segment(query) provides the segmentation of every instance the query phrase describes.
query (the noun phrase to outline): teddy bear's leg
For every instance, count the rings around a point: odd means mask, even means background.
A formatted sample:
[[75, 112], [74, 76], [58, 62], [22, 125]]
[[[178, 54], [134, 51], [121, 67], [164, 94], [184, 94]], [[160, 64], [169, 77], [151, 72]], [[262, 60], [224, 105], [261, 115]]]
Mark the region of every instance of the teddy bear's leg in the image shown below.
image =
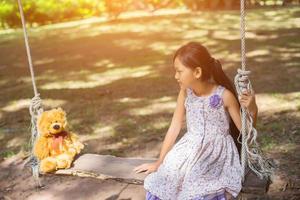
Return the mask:
[[55, 171], [57, 166], [56, 159], [52, 157], [48, 157], [46, 158], [42, 160], [41, 159], [40, 166], [40, 171], [45, 173]]
[[63, 154], [61, 154], [56, 157], [57, 163], [57, 168], [63, 169], [70, 168], [73, 158], [72, 156], [65, 153]]

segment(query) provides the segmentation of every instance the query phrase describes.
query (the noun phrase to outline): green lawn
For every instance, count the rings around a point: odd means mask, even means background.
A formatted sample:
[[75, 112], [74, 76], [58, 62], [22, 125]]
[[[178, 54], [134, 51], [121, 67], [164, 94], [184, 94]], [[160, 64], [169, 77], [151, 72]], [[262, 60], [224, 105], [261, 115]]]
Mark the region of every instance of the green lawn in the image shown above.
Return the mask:
[[[203, 42], [215, 57], [220, 59], [226, 72], [233, 78], [240, 63], [239, 13], [235, 11], [225, 11], [145, 17], [108, 22], [100, 22], [70, 23], [42, 27], [29, 30], [30, 39], [38, 89], [46, 109], [61, 106], [67, 111], [69, 123], [73, 131], [79, 134], [86, 147], [85, 152], [123, 156], [143, 156], [149, 150], [150, 146], [161, 143], [171, 121], [172, 114], [175, 107], [178, 88], [172, 67], [172, 55], [179, 46], [191, 40]], [[286, 8], [284, 9], [261, 9], [249, 11], [247, 18], [247, 56], [248, 68], [252, 71], [251, 78], [257, 97], [259, 109], [258, 129], [260, 142], [267, 155], [280, 161], [280, 172], [283, 176], [290, 175], [300, 175], [298, 170], [294, 169], [299, 164], [300, 94], [300, 8]], [[30, 120], [28, 106], [33, 93], [25, 52], [23, 37], [21, 30], [8, 33], [0, 32], [0, 154], [2, 158], [11, 156], [26, 148], [30, 138]]]

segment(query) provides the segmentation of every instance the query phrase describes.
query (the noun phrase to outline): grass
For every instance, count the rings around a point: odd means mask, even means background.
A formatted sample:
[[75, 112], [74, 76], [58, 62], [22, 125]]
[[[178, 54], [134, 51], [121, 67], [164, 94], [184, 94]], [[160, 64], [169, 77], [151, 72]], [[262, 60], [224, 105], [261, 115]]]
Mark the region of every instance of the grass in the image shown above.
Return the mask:
[[0, 156], [4, 158], [5, 159], [13, 156], [17, 154], [13, 151], [9, 150], [7, 151], [5, 151], [1, 152]]
[[[178, 90], [172, 67], [172, 55], [179, 46], [191, 40], [204, 43], [210, 50], [213, 56], [220, 59], [227, 74], [233, 78], [240, 63], [239, 13], [235, 11], [222, 11], [218, 12], [184, 13], [176, 15], [167, 15], [120, 20], [115, 22], [103, 22], [95, 20], [91, 22], [56, 25], [31, 29], [29, 33], [37, 84], [45, 109], [61, 106], [67, 111], [70, 128], [78, 134], [86, 145], [85, 152], [123, 156], [136, 156], [147, 152], [145, 143], [161, 143], [171, 121], [176, 102]], [[288, 175], [300, 172], [288, 169], [288, 163], [292, 163], [299, 151], [299, 124], [300, 70], [300, 42], [298, 38], [300, 31], [300, 8], [287, 8], [285, 9], [262, 9], [249, 11], [247, 18], [247, 67], [252, 71], [251, 80], [257, 95], [259, 110], [258, 128], [260, 145], [268, 155], [283, 162], [282, 169]], [[7, 157], [17, 153], [29, 140], [30, 133], [29, 129], [30, 121], [28, 106], [33, 94], [29, 71], [27, 64], [23, 39], [20, 30], [0, 33], [0, 157]]]

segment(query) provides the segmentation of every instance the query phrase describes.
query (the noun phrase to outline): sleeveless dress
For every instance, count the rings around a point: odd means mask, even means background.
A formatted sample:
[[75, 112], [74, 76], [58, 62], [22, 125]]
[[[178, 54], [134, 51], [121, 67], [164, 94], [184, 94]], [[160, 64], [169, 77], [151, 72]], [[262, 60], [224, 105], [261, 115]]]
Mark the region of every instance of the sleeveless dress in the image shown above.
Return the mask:
[[237, 148], [231, 135], [229, 127], [230, 117], [223, 104], [222, 95], [225, 88], [219, 85], [211, 95], [200, 97], [195, 94], [192, 89], [187, 88], [187, 95], [184, 104], [186, 111], [187, 132], [182, 137], [171, 149], [166, 155], [163, 161], [156, 171], [148, 175], [144, 181], [144, 187], [147, 192], [146, 199], [165, 200], [189, 200], [224, 199], [222, 198], [213, 198], [221, 194], [224, 196], [225, 191], [229, 192], [233, 197], [237, 197], [242, 187], [241, 178], [242, 169]]

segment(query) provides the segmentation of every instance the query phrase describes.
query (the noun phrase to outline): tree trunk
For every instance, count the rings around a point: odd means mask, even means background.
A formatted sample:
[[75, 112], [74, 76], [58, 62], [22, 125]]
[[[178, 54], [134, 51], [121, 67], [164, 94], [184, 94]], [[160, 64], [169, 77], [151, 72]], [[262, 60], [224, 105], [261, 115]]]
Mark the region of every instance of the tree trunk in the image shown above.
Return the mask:
[[224, 8], [227, 9], [233, 9], [239, 7], [240, 3], [240, 0], [223, 0], [224, 4]]
[[210, 8], [213, 10], [221, 7], [221, 0], [210, 0]]

